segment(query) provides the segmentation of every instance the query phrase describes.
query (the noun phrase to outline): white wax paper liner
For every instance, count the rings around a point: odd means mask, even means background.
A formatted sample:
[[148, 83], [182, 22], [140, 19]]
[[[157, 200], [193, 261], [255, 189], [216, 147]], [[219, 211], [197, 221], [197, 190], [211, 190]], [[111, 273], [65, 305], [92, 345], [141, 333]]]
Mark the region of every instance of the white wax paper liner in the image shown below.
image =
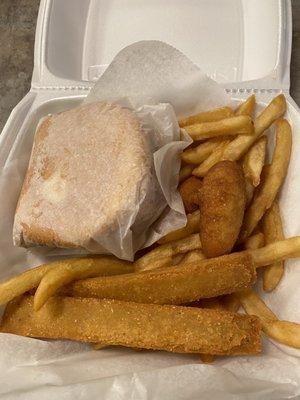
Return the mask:
[[[300, 370], [299, 351], [279, 345], [264, 339], [263, 353], [259, 356], [217, 358], [213, 365], [201, 364], [198, 356], [145, 351], [137, 352], [128, 349], [112, 348], [94, 351], [87, 345], [72, 342], [48, 341], [19, 337], [14, 335], [0, 334], [0, 396], [4, 399], [46, 399], [61, 398], [67, 400], [79, 399], [128, 400], [194, 399], [209, 400], [278, 400], [300, 398]], [[136, 95], [140, 90], [138, 77], [144, 76], [143, 95], [152, 100], [144, 104], [155, 106], [160, 103], [170, 103], [178, 116], [225, 104], [227, 100], [220, 87], [203, 76], [199, 81], [199, 85], [193, 83], [200, 72], [193, 64], [173, 48], [159, 42], [141, 42], [123, 50], [116, 59], [121, 58], [123, 67], [116, 65], [107, 71], [108, 78], [126, 69], [131, 89], [130, 95], [136, 102], [130, 105], [136, 109], [141, 106]], [[18, 138], [14, 155], [6, 165], [0, 176], [0, 275], [1, 279], [50, 259], [42, 255], [32, 254], [24, 249], [12, 247], [11, 234], [14, 211], [28, 157], [21, 152], [30, 151], [30, 146], [23, 144], [22, 138]], [[288, 175], [280, 197], [286, 236], [296, 235], [300, 233], [299, 215], [300, 193], [299, 177], [300, 165], [300, 137], [297, 133], [300, 129], [299, 111], [289, 102], [288, 117], [293, 126], [293, 151]], [[284, 279], [273, 293], [264, 295], [266, 301], [279, 317], [286, 320], [300, 321], [300, 307], [299, 288], [300, 276], [299, 261], [295, 260], [286, 263]], [[161, 233], [160, 224], [156, 223], [149, 240], [155, 240]], [[125, 83], [118, 78], [114, 85], [119, 92]], [[177, 141], [171, 151], [166, 142], [166, 158], [179, 145]], [[158, 91], [154, 97], [151, 83], [157, 81]], [[109, 84], [104, 84], [103, 97], [110, 93]], [[134, 72], [131, 76], [132, 60], [135, 60]], [[178, 211], [166, 209], [165, 214]], [[121, 92], [116, 96], [121, 99]], [[163, 179], [158, 172], [158, 179]], [[160, 157], [160, 151], [155, 157]]]

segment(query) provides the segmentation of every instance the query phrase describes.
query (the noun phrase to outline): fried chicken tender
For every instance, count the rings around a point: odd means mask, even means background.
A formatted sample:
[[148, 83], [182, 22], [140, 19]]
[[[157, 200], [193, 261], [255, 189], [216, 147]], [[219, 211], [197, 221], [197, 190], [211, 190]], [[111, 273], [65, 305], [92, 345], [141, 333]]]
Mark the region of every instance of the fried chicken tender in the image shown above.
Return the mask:
[[236, 162], [228, 161], [221, 161], [211, 168], [203, 180], [199, 198], [200, 202], [200, 237], [204, 254], [208, 257], [216, 257], [230, 252], [232, 249], [238, 237], [243, 220], [246, 203], [245, 181], [241, 167]]
[[179, 190], [182, 200], [187, 214], [188, 213], [192, 213], [198, 209], [199, 207], [199, 198], [200, 190], [202, 186], [202, 184], [201, 180], [195, 177], [190, 177], [180, 185]]
[[224, 311], [201, 309], [178, 306], [164, 306], [149, 304], [140, 304], [110, 300], [103, 300], [87, 298], [54, 297], [40, 310], [34, 313], [33, 306], [33, 297], [26, 295], [7, 305], [1, 327], [1, 332], [11, 333], [25, 336], [52, 339], [68, 339], [104, 345], [119, 345], [128, 347], [149, 349], [183, 353], [202, 353], [226, 355], [231, 354], [255, 354], [261, 350], [260, 335], [260, 323], [258, 318], [253, 316], [239, 315]]

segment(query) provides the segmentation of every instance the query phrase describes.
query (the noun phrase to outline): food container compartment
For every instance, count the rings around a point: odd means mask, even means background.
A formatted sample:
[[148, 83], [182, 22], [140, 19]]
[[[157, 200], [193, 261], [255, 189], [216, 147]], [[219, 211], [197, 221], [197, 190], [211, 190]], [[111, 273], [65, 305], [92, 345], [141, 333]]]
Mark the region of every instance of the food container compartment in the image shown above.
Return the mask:
[[[285, 222], [285, 232], [288, 237], [300, 233], [300, 223], [295, 219], [291, 222], [291, 212], [300, 201], [299, 171], [300, 163], [297, 159], [300, 147], [300, 137], [296, 134], [300, 129], [300, 115], [298, 107], [289, 95], [289, 71], [291, 40], [291, 5], [289, 0], [189, 0], [185, 1], [103, 0], [41, 0], [36, 34], [34, 71], [31, 90], [13, 111], [0, 136], [0, 167], [4, 174], [14, 156], [23, 157], [27, 166], [35, 130], [40, 119], [50, 113], [59, 112], [78, 105], [85, 98], [96, 79], [101, 75], [116, 53], [125, 46], [135, 41], [151, 39], [163, 40], [179, 49], [217, 81], [223, 85], [234, 101], [240, 101], [255, 93], [259, 106], [265, 106], [278, 92], [284, 92], [288, 101], [288, 118], [294, 126], [292, 163], [283, 189], [287, 195], [280, 199]], [[240, 385], [249, 385], [249, 399], [279, 399], [283, 393], [290, 397], [300, 392], [299, 364], [294, 364], [295, 375], [285, 374], [284, 369], [290, 361], [285, 353], [285, 361], [277, 362], [275, 356], [267, 358], [262, 369], [252, 370], [254, 358], [223, 360], [212, 366], [199, 365], [198, 356], [177, 356], [170, 354], [162, 355], [113, 349], [103, 353], [103, 359], [96, 353], [87, 361], [86, 346], [74, 345], [70, 355], [67, 350], [69, 345], [58, 344], [50, 350], [50, 344], [29, 339], [28, 346], [34, 350], [33, 361], [19, 356], [18, 369], [12, 363], [10, 371], [5, 356], [2, 364], [8, 371], [3, 377], [8, 392], [14, 387], [21, 391], [40, 385], [45, 396], [63, 395], [65, 386], [73, 387], [75, 370], [80, 376], [76, 382], [83, 392], [98, 396], [101, 392], [104, 398], [116, 398], [117, 394], [122, 398], [145, 398], [155, 386], [163, 396], [163, 389], [172, 375], [173, 398], [189, 395], [198, 397], [204, 390], [211, 398], [232, 398], [231, 393], [240, 393]], [[286, 263], [286, 280], [290, 275], [294, 278], [288, 286], [284, 283], [266, 299], [276, 314], [278, 309], [285, 318], [300, 321], [298, 305], [298, 283], [300, 279], [300, 270], [296, 268], [297, 260]], [[0, 253], [0, 279], [15, 274], [21, 267], [18, 261], [18, 254], [11, 259]], [[7, 334], [7, 349], [17, 348], [20, 339]], [[45, 379], [36, 378], [35, 371], [44, 362]], [[209, 379], [201, 379], [209, 371], [218, 389], [207, 384]], [[55, 361], [43, 360], [43, 350], [51, 353]], [[15, 207], [18, 195], [17, 191], [11, 195], [11, 208]], [[59, 383], [56, 379], [63, 367], [65, 374]], [[2, 239], [10, 245], [11, 231]], [[89, 371], [92, 365], [97, 365], [97, 373]], [[26, 370], [27, 382], [21, 381]], [[158, 378], [167, 374], [163, 382]], [[287, 354], [289, 349], [281, 347]], [[215, 389], [222, 395], [217, 397]], [[28, 266], [32, 265], [29, 258]]]

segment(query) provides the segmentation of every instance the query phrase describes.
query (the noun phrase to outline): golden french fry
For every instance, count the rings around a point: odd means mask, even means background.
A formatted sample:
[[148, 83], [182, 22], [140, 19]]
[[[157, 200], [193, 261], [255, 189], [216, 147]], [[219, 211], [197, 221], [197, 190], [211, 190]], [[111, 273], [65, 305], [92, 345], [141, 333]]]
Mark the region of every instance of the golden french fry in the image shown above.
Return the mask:
[[[270, 209], [266, 213], [262, 221], [262, 228], [264, 233], [265, 239], [266, 244], [272, 243], [284, 239], [284, 235], [281, 218], [279, 205], [277, 201], [274, 202]], [[272, 264], [266, 267], [263, 272], [263, 287], [265, 291], [269, 292], [275, 289], [279, 283], [283, 275], [284, 269], [284, 261], [280, 261]]]
[[264, 234], [260, 232], [257, 233], [249, 237], [245, 242], [245, 249], [252, 250], [260, 248], [264, 246]]
[[248, 207], [253, 198], [254, 192], [254, 187], [249, 181], [245, 179], [245, 183], [246, 197], [246, 204]]
[[292, 322], [286, 321], [282, 321], [278, 320], [277, 316], [270, 310], [259, 296], [255, 292], [248, 290], [233, 295], [238, 297], [246, 312], [249, 314], [258, 316], [261, 320], [263, 330], [266, 335], [283, 344], [296, 348], [300, 348], [300, 324]]
[[260, 182], [260, 178], [263, 166], [264, 166], [266, 151], [267, 140], [266, 136], [263, 136], [253, 145], [245, 155], [243, 159], [242, 163], [244, 174], [246, 179], [249, 180], [254, 187], [258, 186]]
[[241, 134], [246, 135], [253, 135], [254, 131], [254, 126], [252, 120], [249, 116], [243, 115], [231, 117], [217, 121], [211, 122], [205, 122], [187, 126], [184, 128], [193, 140], [202, 140], [210, 138], [215, 137], [226, 135], [237, 135]]
[[266, 335], [283, 344], [299, 349], [300, 347], [300, 324], [292, 322], [279, 320], [275, 320], [273, 321], [268, 321], [262, 324], [264, 331]]
[[255, 95], [251, 95], [248, 99], [240, 104], [235, 112], [235, 115], [247, 115], [251, 117], [252, 117], [253, 112], [255, 107], [256, 102]]
[[286, 120], [282, 119], [277, 121], [276, 144], [271, 165], [269, 167], [264, 180], [258, 188], [257, 192], [255, 194], [252, 202], [246, 211], [240, 237], [240, 241], [244, 241], [252, 232], [265, 213], [271, 206], [283, 182], [286, 175], [289, 163], [292, 143], [292, 137], [291, 128], [289, 124]]
[[217, 147], [206, 160], [205, 160], [197, 167], [193, 169], [192, 174], [199, 177], [204, 177], [210, 169], [222, 159], [223, 152], [230, 141], [229, 140], [225, 140], [221, 142], [220, 142]]
[[296, 236], [280, 241], [269, 244], [261, 248], [250, 251], [254, 264], [258, 267], [266, 266], [289, 258], [295, 258], [300, 257], [300, 236]]
[[58, 266], [45, 273], [40, 282], [34, 297], [34, 308], [37, 312], [55, 292], [60, 288], [76, 280], [90, 278], [100, 276], [107, 276], [133, 272], [133, 264], [110, 256], [101, 256], [103, 257], [91, 258], [80, 263], [68, 262]]
[[241, 135], [234, 139], [230, 143], [226, 148], [223, 154], [223, 159], [233, 161], [237, 160], [246, 153], [246, 152], [264, 131], [269, 128], [274, 121], [283, 116], [286, 111], [286, 101], [284, 95], [280, 94], [272, 100], [268, 106], [264, 109], [254, 122], [254, 126], [255, 132], [253, 135]]
[[[17, 297], [37, 287], [44, 276], [49, 272], [54, 269], [58, 270], [63, 269], [67, 266], [73, 269], [82, 268], [92, 263], [97, 266], [101, 259], [100, 257], [80, 257], [78, 258], [70, 258], [41, 265], [27, 271], [0, 284], [0, 304], [4, 304]], [[133, 272], [133, 267], [126, 263], [126, 266], [123, 261], [118, 260], [117, 262], [120, 266], [118, 267], [107, 268], [105, 275], [111, 275]]]
[[250, 289], [248, 290], [242, 291], [234, 294], [239, 298], [239, 299], [243, 307], [247, 313], [247, 314], [256, 315], [262, 320], [276, 320], [277, 318], [275, 314], [267, 307], [263, 301], [255, 292]]
[[200, 217], [200, 213], [198, 209], [194, 212], [189, 214], [187, 214], [187, 223], [184, 227], [169, 233], [158, 241], [159, 244], [164, 244], [177, 240], [182, 239], [194, 233], [200, 232], [199, 231]]
[[199, 234], [197, 233], [176, 241], [170, 242], [159, 246], [142, 257], [135, 262], [135, 271], [139, 272], [163, 267], [172, 264], [172, 257], [178, 254], [184, 253], [201, 248], [201, 244]]
[[196, 261], [200, 261], [206, 258], [204, 254], [201, 250], [194, 250], [185, 254], [179, 264], [187, 264]]
[[[151, 259], [151, 264], [147, 264], [149, 265], [149, 268], [145, 269], [146, 270], [150, 270], [159, 269], [172, 266], [173, 265], [174, 265], [173, 259], [171, 255], [167, 256], [159, 256], [159, 254], [156, 255], [156, 256]], [[135, 272], [140, 272], [144, 271], [141, 266], [139, 270], [138, 268], [135, 261]]]
[[223, 108], [219, 108], [203, 112], [198, 113], [194, 115], [184, 118], [179, 121], [179, 127], [183, 127], [197, 123], [217, 121], [231, 116], [234, 114], [233, 110], [229, 107], [221, 107]]
[[218, 146], [220, 142], [214, 141], [208, 141], [203, 143], [202, 143], [196, 147], [185, 150], [181, 155], [182, 160], [187, 163], [190, 164], [199, 164], [203, 162]]
[[181, 167], [179, 174], [179, 183], [183, 182], [186, 179], [192, 175], [192, 170], [193, 172], [194, 166], [192, 165], [185, 165]]
[[19, 296], [37, 287], [41, 280], [44, 275], [53, 268], [60, 265], [61, 261], [48, 264], [42, 265], [27, 271], [0, 284], [0, 305], [4, 304], [8, 302], [14, 298]]

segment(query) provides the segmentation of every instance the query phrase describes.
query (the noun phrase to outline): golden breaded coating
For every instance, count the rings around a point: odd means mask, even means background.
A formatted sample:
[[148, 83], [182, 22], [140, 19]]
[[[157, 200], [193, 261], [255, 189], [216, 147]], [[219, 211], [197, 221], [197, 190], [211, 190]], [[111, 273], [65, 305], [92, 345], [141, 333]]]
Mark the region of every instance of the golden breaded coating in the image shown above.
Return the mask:
[[203, 251], [207, 257], [216, 257], [230, 252], [232, 249], [238, 237], [243, 219], [246, 202], [245, 181], [241, 167], [236, 162], [228, 161], [221, 161], [211, 168], [203, 180], [200, 198], [200, 234]]
[[33, 297], [27, 295], [16, 301], [12, 302], [7, 306], [2, 322], [1, 331], [25, 336], [52, 339], [68, 339], [106, 345], [116, 345], [183, 353], [204, 353], [225, 355], [232, 354], [255, 354], [261, 350], [260, 337], [260, 324], [258, 318], [252, 316], [240, 315], [224, 311], [200, 309], [187, 307], [140, 304], [110, 300], [102, 300], [87, 298], [54, 297], [38, 312], [33, 311]]
[[240, 253], [235, 253], [218, 258], [187, 263], [172, 267], [167, 267], [158, 269], [135, 273], [109, 277], [101, 277], [82, 280], [73, 283], [65, 288], [63, 293], [76, 297], [90, 297], [112, 299], [142, 303], [173, 304], [185, 304], [203, 298], [215, 297], [220, 295], [227, 294], [242, 290], [246, 288], [252, 287], [256, 280], [256, 269], [251, 256], [248, 252], [242, 252]]
[[202, 186], [202, 184], [201, 180], [195, 177], [190, 177], [182, 183], [179, 187], [179, 192], [181, 196], [186, 212], [187, 213], [192, 213], [196, 211], [199, 207], [199, 200], [200, 190]]

